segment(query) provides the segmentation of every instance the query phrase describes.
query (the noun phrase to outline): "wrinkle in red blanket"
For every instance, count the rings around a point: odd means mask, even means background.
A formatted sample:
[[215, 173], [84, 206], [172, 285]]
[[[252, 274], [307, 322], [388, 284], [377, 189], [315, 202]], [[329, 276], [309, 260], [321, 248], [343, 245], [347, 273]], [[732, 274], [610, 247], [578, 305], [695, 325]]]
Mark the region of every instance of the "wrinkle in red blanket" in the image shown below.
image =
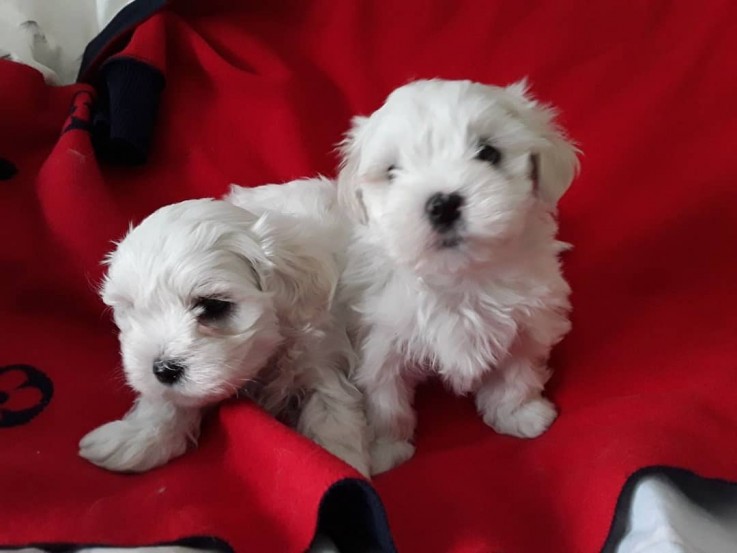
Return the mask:
[[[707, 476], [737, 480], [737, 404], [734, 400], [737, 314], [737, 196], [735, 189], [737, 6], [728, 0], [694, 3], [644, 2], [624, 7], [618, 2], [422, 2], [180, 1], [139, 25], [120, 54], [156, 65], [166, 79], [148, 164], [130, 169], [98, 162], [85, 125], [69, 128], [73, 114], [82, 118], [98, 92], [86, 84], [50, 89], [32, 69], [0, 60], [0, 157], [13, 163], [18, 173], [0, 184], [0, 365], [33, 365], [54, 383], [48, 406], [21, 425], [0, 427], [0, 544], [52, 541], [142, 544], [201, 534], [222, 537], [238, 551], [301, 551], [312, 536], [319, 499], [331, 482], [354, 473], [337, 460], [247, 404], [227, 404], [210, 419], [199, 448], [165, 467], [140, 476], [109, 474], [86, 463], [76, 455], [78, 438], [98, 424], [121, 416], [132, 401], [119, 372], [115, 334], [93, 289], [100, 276], [99, 260], [129, 224], [167, 202], [222, 194], [230, 182], [252, 185], [335, 171], [334, 147], [352, 114], [372, 111], [392, 88], [419, 77], [467, 78], [502, 85], [528, 75], [538, 96], [561, 107], [563, 123], [584, 150], [582, 174], [560, 206], [562, 238], [576, 245], [564, 261], [574, 292], [574, 331], [556, 351], [550, 394], [560, 408], [560, 418], [546, 435], [530, 442], [496, 435], [477, 418], [470, 402], [431, 386], [419, 393], [418, 454], [410, 463], [376, 479], [400, 551], [477, 552], [590, 552], [601, 548], [622, 483], [636, 468], [655, 463], [686, 467]], [[0, 375], [0, 411], [24, 407], [11, 370]]]

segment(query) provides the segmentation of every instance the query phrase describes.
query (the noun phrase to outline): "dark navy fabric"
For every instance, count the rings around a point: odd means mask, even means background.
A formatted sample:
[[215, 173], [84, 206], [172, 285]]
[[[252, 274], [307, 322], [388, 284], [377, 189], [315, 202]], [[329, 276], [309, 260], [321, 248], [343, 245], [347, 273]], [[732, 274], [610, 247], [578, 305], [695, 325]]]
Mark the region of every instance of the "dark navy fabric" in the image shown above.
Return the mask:
[[17, 172], [17, 167], [9, 160], [0, 157], [0, 180], [8, 180], [14, 176]]
[[138, 24], [166, 6], [168, 0], [134, 0], [120, 11], [110, 22], [101, 33], [88, 44], [84, 52], [81, 65], [78, 74], [78, 82], [86, 82], [94, 76], [92, 71], [97, 64], [114, 54], [117, 46], [122, 47], [122, 43]]
[[396, 549], [392, 538], [384, 508], [378, 495], [371, 485], [367, 481], [356, 479], [344, 479], [335, 483], [328, 489], [320, 503], [316, 536], [326, 536], [333, 542], [340, 552], [359, 553], [395, 553]]
[[98, 82], [98, 101], [95, 107], [92, 126], [93, 142], [97, 155], [104, 160], [123, 165], [140, 165], [147, 162], [159, 106], [160, 96], [165, 84], [164, 77], [158, 69], [144, 62], [132, 58], [116, 57], [101, 66]]
[[[158, 547], [170, 545], [175, 546], [188, 547], [209, 552], [226, 553], [235, 553], [233, 549], [225, 542], [217, 538], [202, 536], [197, 536], [180, 539], [174, 542], [165, 542], [147, 545], [150, 547]], [[81, 544], [59, 543], [55, 544], [43, 543], [22, 546], [4, 547], [0, 546], [0, 551], [14, 551], [24, 548], [33, 548], [38, 549], [47, 553], [74, 553], [83, 549], [93, 547], [105, 549], [106, 548], [117, 548], [121, 547], [120, 545], [100, 544]]]

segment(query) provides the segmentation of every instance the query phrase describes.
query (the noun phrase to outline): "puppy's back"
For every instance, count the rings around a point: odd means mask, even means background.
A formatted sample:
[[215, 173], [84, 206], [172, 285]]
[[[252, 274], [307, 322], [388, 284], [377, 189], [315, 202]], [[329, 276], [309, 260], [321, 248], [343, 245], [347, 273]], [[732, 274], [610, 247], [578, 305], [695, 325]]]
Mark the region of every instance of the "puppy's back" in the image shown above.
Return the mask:
[[321, 178], [302, 179], [280, 184], [269, 184], [256, 187], [244, 187], [233, 185], [224, 200], [258, 215], [268, 212], [279, 212], [300, 218], [304, 217], [318, 219], [323, 221], [327, 218], [335, 219], [341, 217], [337, 204], [337, 193], [335, 183], [327, 179]]

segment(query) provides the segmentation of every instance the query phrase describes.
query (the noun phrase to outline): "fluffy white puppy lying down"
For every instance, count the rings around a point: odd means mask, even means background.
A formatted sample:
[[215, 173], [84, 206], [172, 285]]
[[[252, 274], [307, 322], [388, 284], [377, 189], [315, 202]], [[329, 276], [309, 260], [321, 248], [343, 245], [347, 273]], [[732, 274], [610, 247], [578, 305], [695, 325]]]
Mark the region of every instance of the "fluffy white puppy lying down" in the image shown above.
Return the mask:
[[146, 471], [182, 454], [198, 437], [202, 408], [239, 393], [250, 396], [267, 411], [294, 424], [299, 431], [365, 474], [369, 472], [362, 396], [347, 378], [356, 357], [347, 338], [343, 309], [334, 300], [347, 233], [336, 205], [334, 183], [316, 179], [252, 189], [233, 187], [228, 202], [209, 199], [187, 201], [162, 207], [129, 232], [107, 259], [108, 269], [101, 292], [102, 300], [111, 308], [119, 331], [125, 379], [139, 395], [132, 409], [121, 419], [99, 427], [80, 440], [80, 455], [103, 468], [118, 471]]
[[500, 433], [529, 438], [542, 434], [557, 416], [555, 406], [541, 395], [550, 373], [546, 363], [551, 349], [569, 330], [569, 286], [563, 278], [558, 257], [564, 245], [557, 240], [556, 203], [569, 186], [577, 170], [576, 150], [554, 122], [554, 110], [535, 101], [528, 93], [524, 81], [504, 88], [463, 81], [430, 80], [413, 82], [394, 91], [381, 108], [368, 117], [356, 117], [342, 146], [343, 160], [337, 191], [342, 204], [357, 223], [343, 280], [348, 300], [359, 314], [360, 356], [356, 379], [366, 394], [368, 422], [375, 435], [371, 453], [373, 474], [387, 470], [411, 457], [416, 417], [412, 406], [415, 384], [429, 374], [437, 374], [456, 394], [474, 394], [483, 421]]

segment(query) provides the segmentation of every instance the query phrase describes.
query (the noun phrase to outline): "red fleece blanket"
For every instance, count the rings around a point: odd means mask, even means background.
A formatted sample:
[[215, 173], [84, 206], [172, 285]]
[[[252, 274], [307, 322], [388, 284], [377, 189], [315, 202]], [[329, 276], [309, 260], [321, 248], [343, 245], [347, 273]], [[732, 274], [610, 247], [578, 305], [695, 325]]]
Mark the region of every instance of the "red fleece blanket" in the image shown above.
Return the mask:
[[[314, 532], [319, 500], [332, 482], [355, 475], [347, 466], [245, 402], [223, 406], [207, 423], [199, 448], [164, 467], [142, 475], [112, 475], [77, 457], [77, 440], [97, 425], [121, 416], [132, 402], [120, 372], [115, 331], [93, 289], [101, 276], [100, 259], [127, 226], [165, 203], [223, 193], [230, 182], [252, 185], [335, 171], [334, 147], [352, 115], [374, 110], [390, 90], [416, 77], [467, 78], [501, 85], [529, 75], [535, 94], [561, 108], [562, 122], [583, 149], [582, 173], [560, 205], [561, 237], [576, 247], [565, 256], [565, 269], [574, 291], [574, 331], [555, 351], [550, 395], [560, 408], [560, 418], [546, 434], [530, 442], [498, 435], [483, 425], [468, 398], [454, 398], [437, 386], [421, 389], [416, 458], [373, 482], [385, 506], [398, 550], [408, 552], [594, 552], [603, 546], [624, 479], [640, 467], [661, 463], [737, 481], [737, 258], [737, 3], [730, 0], [623, 2], [557, 1], [523, 2], [406, 0], [399, 2], [181, 0], [128, 28], [120, 25], [89, 50], [80, 84], [51, 89], [33, 69], [0, 60], [0, 423], [0, 546], [36, 542], [147, 544], [196, 535], [218, 536], [238, 551], [301, 551]], [[144, 127], [155, 120], [151, 137]]]

